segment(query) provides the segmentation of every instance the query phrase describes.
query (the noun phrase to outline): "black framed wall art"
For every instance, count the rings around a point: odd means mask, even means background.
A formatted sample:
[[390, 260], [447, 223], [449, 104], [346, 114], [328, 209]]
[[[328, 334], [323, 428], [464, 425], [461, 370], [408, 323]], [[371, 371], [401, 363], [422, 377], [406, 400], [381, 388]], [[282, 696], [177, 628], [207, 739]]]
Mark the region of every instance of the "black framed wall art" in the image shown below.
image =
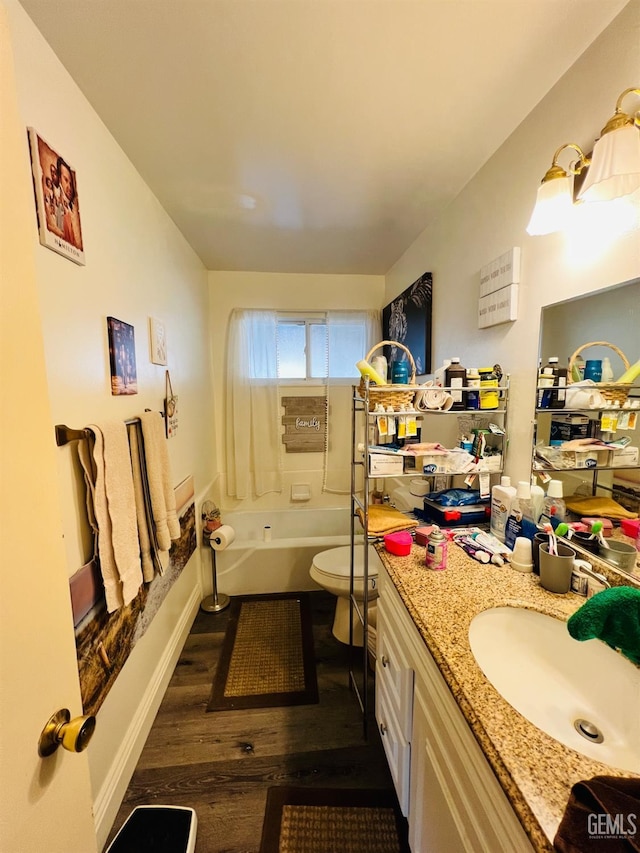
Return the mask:
[[[410, 350], [416, 365], [416, 376], [431, 373], [432, 365], [432, 295], [433, 281], [431, 272], [426, 272], [383, 309], [383, 339], [400, 342]], [[392, 351], [385, 353], [390, 364], [396, 357], [401, 358], [404, 352], [395, 346], [387, 349]]]

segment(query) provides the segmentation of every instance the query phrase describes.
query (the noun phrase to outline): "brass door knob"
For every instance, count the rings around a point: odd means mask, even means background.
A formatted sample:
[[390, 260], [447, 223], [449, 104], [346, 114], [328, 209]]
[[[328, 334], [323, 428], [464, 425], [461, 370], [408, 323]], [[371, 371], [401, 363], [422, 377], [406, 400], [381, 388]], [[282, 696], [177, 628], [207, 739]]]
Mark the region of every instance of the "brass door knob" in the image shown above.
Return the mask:
[[80, 716], [72, 719], [68, 709], [61, 709], [50, 718], [41, 733], [38, 744], [38, 752], [41, 757], [46, 757], [54, 753], [60, 744], [70, 752], [82, 752], [88, 745], [96, 727], [96, 718], [90, 715]]

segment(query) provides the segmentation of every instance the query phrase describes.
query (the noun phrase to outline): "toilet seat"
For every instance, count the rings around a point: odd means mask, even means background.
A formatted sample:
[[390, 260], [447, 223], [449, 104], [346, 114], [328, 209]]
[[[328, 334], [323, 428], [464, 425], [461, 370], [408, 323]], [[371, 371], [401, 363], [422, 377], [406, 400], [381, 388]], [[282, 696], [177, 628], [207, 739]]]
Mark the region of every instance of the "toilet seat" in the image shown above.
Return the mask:
[[[340, 547], [321, 552], [313, 558], [313, 567], [320, 574], [330, 577], [335, 577], [347, 579], [350, 575], [350, 545]], [[354, 576], [362, 578], [364, 574], [364, 556], [362, 547], [358, 547], [355, 552], [354, 569]], [[370, 579], [377, 578], [378, 572], [379, 558], [375, 550], [370, 547], [369, 552], [369, 567], [368, 575]]]
[[[310, 574], [311, 578], [321, 587], [336, 596], [336, 605], [332, 633], [339, 641], [346, 644], [350, 644], [350, 626], [353, 625], [352, 646], [364, 646], [364, 634], [360, 619], [354, 609], [355, 619], [351, 619], [352, 606], [349, 600], [352, 594], [361, 603], [364, 599], [364, 550], [363, 545], [356, 547], [354, 555], [354, 579], [353, 588], [350, 575], [351, 546], [343, 546], [318, 553], [313, 559]], [[368, 592], [369, 612], [375, 610], [375, 600], [378, 596], [377, 584], [378, 572], [381, 565], [380, 559], [373, 546], [369, 546]]]

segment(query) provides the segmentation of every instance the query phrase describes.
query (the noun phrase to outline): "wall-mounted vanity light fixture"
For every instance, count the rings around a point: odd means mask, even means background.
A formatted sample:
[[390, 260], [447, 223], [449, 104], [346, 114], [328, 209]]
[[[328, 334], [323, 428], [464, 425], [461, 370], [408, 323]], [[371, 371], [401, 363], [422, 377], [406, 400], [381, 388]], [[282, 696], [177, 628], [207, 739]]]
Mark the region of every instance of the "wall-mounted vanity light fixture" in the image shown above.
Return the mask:
[[[640, 189], [640, 111], [632, 115], [622, 111], [622, 102], [630, 94], [640, 96], [640, 89], [630, 87], [620, 95], [616, 103], [615, 112], [602, 130], [589, 159], [577, 145], [570, 143], [562, 145], [554, 154], [552, 165], [545, 175], [538, 190], [536, 204], [526, 231], [532, 235], [544, 235], [560, 230], [568, 224], [573, 210], [573, 176], [579, 175], [586, 169], [586, 176], [577, 196], [577, 202], [585, 203], [611, 201], [631, 194]], [[578, 159], [565, 169], [557, 163], [560, 156], [568, 148], [578, 153]]]

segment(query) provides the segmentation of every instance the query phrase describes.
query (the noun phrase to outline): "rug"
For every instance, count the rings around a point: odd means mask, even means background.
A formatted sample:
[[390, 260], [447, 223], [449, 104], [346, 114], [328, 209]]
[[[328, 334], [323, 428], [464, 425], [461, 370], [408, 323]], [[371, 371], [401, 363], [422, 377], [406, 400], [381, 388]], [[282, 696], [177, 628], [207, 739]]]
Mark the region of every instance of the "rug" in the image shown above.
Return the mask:
[[318, 703], [318, 697], [310, 599], [308, 593], [240, 596], [232, 599], [227, 630], [207, 710], [215, 711]]
[[268, 789], [261, 844], [259, 853], [410, 853], [407, 838], [407, 825], [399, 809], [393, 791], [354, 789], [298, 788], [282, 786]]

